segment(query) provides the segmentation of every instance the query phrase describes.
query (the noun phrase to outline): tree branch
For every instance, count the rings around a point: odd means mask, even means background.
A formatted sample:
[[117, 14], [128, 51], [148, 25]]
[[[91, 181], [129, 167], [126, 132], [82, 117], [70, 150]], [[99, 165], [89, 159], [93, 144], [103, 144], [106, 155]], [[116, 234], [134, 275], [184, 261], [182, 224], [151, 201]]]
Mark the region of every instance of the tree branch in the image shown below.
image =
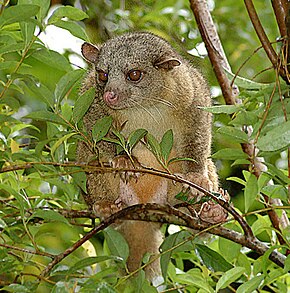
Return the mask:
[[263, 28], [256, 11], [254, 6], [252, 0], [244, 0], [245, 5], [249, 15], [251, 21], [253, 25], [257, 35], [269, 59], [275, 68], [277, 68], [278, 58], [278, 57], [269, 40]]
[[287, 37], [286, 17], [287, 5], [287, 1], [285, 0], [271, 0], [273, 9], [274, 11], [277, 22], [281, 36], [282, 38]]
[[40, 251], [34, 251], [29, 249], [23, 248], [18, 247], [10, 245], [4, 243], [0, 243], [0, 247], [4, 247], [10, 249], [18, 251], [25, 253], [27, 253], [37, 255], [43, 256], [51, 258], [54, 258], [54, 255], [52, 254]]
[[[251, 249], [260, 255], [264, 255], [270, 248], [254, 237], [250, 239], [244, 235], [235, 231], [222, 227], [218, 227], [222, 224], [213, 225], [200, 221], [200, 219], [189, 215], [169, 205], [161, 205], [154, 203], [150, 203], [148, 204], [140, 204], [128, 207], [112, 215], [94, 228], [88, 233], [68, 249], [56, 256], [40, 274], [41, 277], [45, 277], [53, 268], [53, 267], [78, 248], [95, 234], [104, 229], [118, 220], [133, 220], [157, 222], [165, 224], [174, 224], [188, 227], [189, 228], [200, 231], [206, 231], [233, 241]], [[275, 250], [270, 254], [269, 259], [281, 267], [284, 267], [285, 256]]]
[[251, 21], [258, 37], [270, 61], [274, 67], [276, 69], [279, 71], [279, 75], [289, 84], [289, 80], [284, 68], [279, 65], [280, 63], [279, 59], [277, 54], [273, 48], [266, 34], [260, 21], [254, 6], [252, 0], [244, 0], [245, 5], [249, 15]]
[[180, 183], [185, 184], [198, 190], [204, 194], [209, 197], [220, 205], [234, 217], [240, 224], [245, 234], [248, 239], [253, 239], [253, 232], [248, 224], [234, 208], [231, 204], [221, 197], [219, 197], [209, 191], [198, 185], [193, 182], [184, 179], [177, 175], [166, 173], [158, 170], [142, 168], [143, 169], [125, 168], [112, 168], [109, 163], [102, 163], [103, 166], [93, 166], [82, 163], [66, 162], [68, 163], [46, 162], [28, 162], [28, 163], [20, 165], [5, 167], [0, 170], [0, 173], [23, 169], [32, 168], [33, 166], [42, 164], [45, 165], [51, 165], [63, 167], [79, 167], [83, 169], [79, 171], [90, 173], [119, 173], [126, 172], [141, 173], [153, 175], [169, 179]]
[[233, 105], [236, 103], [235, 97], [239, 94], [238, 89], [235, 85], [231, 86], [231, 84], [225, 73], [225, 69], [231, 72], [231, 69], [226, 57], [222, 46], [220, 41], [213, 21], [209, 11], [207, 7], [207, 0], [190, 0], [190, 5], [193, 12], [201, 35], [207, 49], [208, 54], [216, 76], [221, 88], [226, 104]]

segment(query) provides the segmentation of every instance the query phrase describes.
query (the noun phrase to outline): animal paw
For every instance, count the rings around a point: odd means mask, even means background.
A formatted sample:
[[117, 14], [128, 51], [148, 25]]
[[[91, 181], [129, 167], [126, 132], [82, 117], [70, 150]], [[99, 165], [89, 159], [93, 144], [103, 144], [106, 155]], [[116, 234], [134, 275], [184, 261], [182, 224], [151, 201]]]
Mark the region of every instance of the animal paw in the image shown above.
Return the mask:
[[[208, 202], [203, 203], [199, 212], [198, 213], [199, 218], [203, 221], [208, 223], [215, 224], [220, 223], [226, 221], [228, 214], [226, 210], [220, 205], [219, 204], [212, 201], [208, 201]], [[221, 189], [219, 191], [220, 195], [225, 199], [223, 200], [229, 201], [229, 194], [225, 191]]]
[[[119, 155], [115, 157], [114, 157], [112, 161], [112, 167], [115, 168], [119, 168], [136, 169], [141, 168], [141, 166], [137, 159], [137, 158], [132, 156], [132, 160], [127, 156], [125, 155]], [[125, 171], [120, 173], [119, 172], [121, 180], [126, 183], [127, 183], [132, 179], [133, 179], [137, 180], [140, 176], [142, 174], [135, 172]]]

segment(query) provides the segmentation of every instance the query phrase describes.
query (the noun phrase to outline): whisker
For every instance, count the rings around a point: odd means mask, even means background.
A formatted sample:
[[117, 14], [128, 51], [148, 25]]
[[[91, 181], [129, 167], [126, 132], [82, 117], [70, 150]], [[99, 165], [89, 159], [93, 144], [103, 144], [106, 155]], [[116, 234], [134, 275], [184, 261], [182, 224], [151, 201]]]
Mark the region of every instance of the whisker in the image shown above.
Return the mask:
[[177, 109], [177, 107], [172, 103], [166, 100], [159, 98], [148, 98], [146, 99], [151, 100], [157, 102], [158, 102], [171, 108]]
[[137, 102], [138, 101], [132, 99], [132, 101], [135, 105], [136, 106], [138, 107], [135, 107], [143, 110], [148, 113], [151, 118], [157, 123], [158, 123], [158, 122], [153, 114], [146, 108], [141, 104]]
[[164, 116], [163, 116], [158, 108], [154, 103], [153, 106], [155, 109], [155, 110], [158, 114], [162, 121], [163, 119], [164, 121]]

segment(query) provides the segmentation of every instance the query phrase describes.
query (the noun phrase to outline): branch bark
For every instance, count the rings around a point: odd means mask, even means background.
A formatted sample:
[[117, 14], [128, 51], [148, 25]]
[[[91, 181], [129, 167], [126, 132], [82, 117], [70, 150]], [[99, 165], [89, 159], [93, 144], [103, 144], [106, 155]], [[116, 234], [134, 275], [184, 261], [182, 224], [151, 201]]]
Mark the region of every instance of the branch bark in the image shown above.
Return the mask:
[[225, 73], [225, 69], [231, 72], [231, 69], [226, 57], [218, 35], [213, 21], [210, 13], [207, 7], [207, 0], [190, 0], [190, 5], [193, 12], [201, 35], [206, 47], [209, 57], [211, 63], [216, 76], [220, 85], [222, 93], [227, 105], [234, 105], [239, 92], [237, 87], [235, 85], [231, 86], [231, 84]]
[[[47, 276], [54, 267], [66, 257], [78, 248], [95, 234], [104, 229], [118, 220], [132, 220], [157, 222], [165, 224], [174, 224], [188, 227], [189, 228], [200, 231], [206, 231], [233, 241], [251, 249], [260, 255], [264, 255], [270, 248], [254, 237], [250, 239], [238, 232], [219, 226], [221, 224], [213, 225], [201, 221], [197, 218], [189, 215], [169, 205], [166, 206], [153, 203], [148, 204], [140, 204], [128, 207], [116, 213], [104, 220], [101, 224], [94, 228], [82, 238], [69, 248], [62, 253], [54, 257], [54, 258], [41, 273], [40, 276], [43, 277]], [[269, 255], [269, 259], [281, 267], [284, 267], [285, 260], [285, 256], [275, 250]]]
[[271, 0], [273, 9], [274, 11], [277, 22], [281, 36], [282, 38], [287, 37], [286, 15], [287, 7], [287, 1], [285, 0]]

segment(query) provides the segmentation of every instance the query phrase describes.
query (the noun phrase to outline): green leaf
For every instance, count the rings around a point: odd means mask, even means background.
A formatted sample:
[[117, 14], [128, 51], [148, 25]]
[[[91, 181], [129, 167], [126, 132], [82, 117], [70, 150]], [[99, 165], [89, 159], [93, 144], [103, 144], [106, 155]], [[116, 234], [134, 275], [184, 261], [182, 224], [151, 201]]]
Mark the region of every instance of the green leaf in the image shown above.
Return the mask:
[[224, 273], [217, 283], [216, 288], [216, 292], [217, 292], [221, 289], [225, 288], [230, 284], [235, 281], [245, 272], [245, 268], [241, 267], [235, 267]]
[[238, 159], [234, 161], [231, 165], [232, 168], [232, 166], [241, 165], [249, 165], [250, 163], [250, 161], [246, 159]]
[[221, 134], [231, 139], [231, 141], [232, 141], [240, 143], [244, 143], [248, 142], [248, 138], [247, 134], [243, 131], [237, 128], [228, 126], [226, 126], [218, 129], [217, 133]]
[[29, 43], [30, 43], [34, 35], [35, 27], [36, 29], [36, 24], [31, 22], [20, 22], [20, 26], [24, 41], [25, 45], [26, 48]]
[[258, 138], [257, 145], [258, 148], [262, 151], [266, 151], [270, 152], [280, 150], [290, 146], [290, 120], [288, 121], [283, 123], [267, 132], [264, 136]]
[[147, 133], [145, 137], [146, 144], [148, 145], [150, 149], [156, 157], [158, 159], [162, 158], [161, 157], [161, 150], [160, 145], [157, 140], [152, 134], [148, 133]]
[[257, 113], [254, 111], [251, 112], [249, 111], [242, 110], [238, 112], [236, 116], [233, 120], [228, 123], [231, 125], [239, 126], [248, 125], [254, 125], [258, 120]]
[[0, 229], [3, 229], [7, 227], [7, 226], [6, 222], [2, 219], [0, 217]]
[[143, 129], [137, 129], [129, 135], [128, 140], [129, 152], [131, 153], [132, 150], [135, 146], [148, 132], [147, 130]]
[[245, 78], [235, 75], [232, 73], [226, 70], [225, 71], [229, 79], [231, 79], [235, 78], [234, 82], [237, 86], [245, 89], [254, 90], [260, 90], [268, 88], [273, 88], [273, 84], [265, 84], [254, 82]]
[[54, 25], [61, 28], [66, 30], [76, 37], [81, 39], [85, 41], [89, 41], [89, 38], [86, 33], [84, 29], [77, 23], [76, 23], [70, 21], [66, 21], [60, 20], [56, 22], [55, 21]]
[[79, 96], [75, 103], [72, 116], [72, 120], [76, 123], [77, 123], [81, 120], [88, 110], [92, 103], [95, 97], [95, 88], [93, 87], [91, 88], [83, 93], [83, 94]]
[[45, 220], [46, 221], [51, 221], [56, 222], [54, 221], [61, 222], [66, 224], [70, 224], [69, 223], [66, 218], [57, 212], [52, 210], [37, 210], [37, 211], [33, 213], [33, 214], [30, 218], [30, 219], [37, 218], [41, 218]]
[[[118, 131], [114, 129], [112, 129], [112, 133], [120, 140], [116, 142], [118, 143], [116, 144], [120, 144], [118, 145], [122, 146], [123, 149], [125, 149], [126, 145], [125, 139], [123, 135]], [[115, 141], [113, 140], [115, 139], [111, 139], [111, 142]], [[106, 141], [110, 141], [109, 139], [107, 140], [106, 138]]]
[[67, 274], [73, 274], [82, 269], [88, 266], [90, 266], [97, 263], [103, 262], [109, 260], [113, 260], [118, 261], [122, 260], [121, 258], [114, 256], [98, 256], [96, 257], [90, 257], [83, 259], [82, 259], [74, 264], [68, 271]]
[[121, 151], [119, 153], [122, 151], [123, 151], [123, 147], [119, 140], [112, 138], [108, 137], [104, 137], [103, 140], [104, 141], [106, 141], [117, 145], [121, 147]]
[[48, 24], [53, 24], [61, 19], [66, 17], [72, 20], [79, 21], [85, 19], [83, 18], [88, 18], [88, 15], [84, 12], [81, 10], [71, 6], [61, 6], [56, 9], [48, 20]]
[[263, 173], [259, 176], [258, 181], [258, 190], [260, 191], [263, 187], [267, 186], [268, 182], [272, 179], [270, 175], [266, 173]]
[[72, 117], [72, 112], [73, 107], [67, 102], [66, 102], [61, 105], [61, 110], [62, 116], [65, 120], [70, 121]]
[[29, 19], [37, 14], [40, 8], [38, 5], [24, 4], [22, 5], [17, 5], [6, 8], [3, 12], [0, 19], [0, 27], [17, 22], [24, 21]]
[[258, 214], [256, 215], [257, 219], [253, 224], [252, 222], [251, 226], [252, 230], [255, 236], [256, 236], [261, 233], [265, 232], [270, 226], [270, 224], [265, 217]]
[[[240, 245], [242, 244], [235, 243], [232, 241], [225, 238], [219, 237], [218, 242], [218, 244], [219, 252], [223, 253], [221, 252], [227, 251], [227, 253], [223, 255], [226, 260], [231, 263], [236, 259], [240, 252], [242, 246]], [[227, 249], [230, 247], [232, 249]], [[231, 227], [226, 227], [229, 228]]]
[[1, 45], [0, 50], [0, 54], [4, 54], [12, 52], [21, 51], [25, 48], [25, 43], [23, 42], [19, 42], [16, 44], [12, 43], [14, 44]]
[[225, 272], [233, 268], [234, 267], [223, 258], [220, 254], [215, 251], [204, 245], [198, 244], [196, 244], [196, 249], [197, 253], [200, 257], [205, 265], [211, 270], [215, 271], [216, 272], [218, 271]]
[[25, 197], [22, 193], [18, 192], [13, 188], [7, 184], [4, 184], [0, 183], [0, 189], [4, 190], [9, 194], [13, 196], [19, 204], [20, 210], [21, 215], [23, 216], [27, 209], [31, 208], [30, 202], [29, 201], [26, 196]]
[[57, 52], [43, 48], [45, 49], [39, 49], [34, 51], [32, 55], [32, 57], [45, 64], [50, 66], [51, 67], [56, 68], [62, 71], [69, 72], [73, 72], [70, 64], [68, 60], [62, 55]]
[[31, 292], [31, 290], [22, 285], [18, 284], [10, 284], [9, 286], [5, 286], [1, 288], [1, 292], [3, 289], [4, 293], [5, 291], [7, 292], [20, 293], [24, 293], [28, 292], [27, 293]]
[[284, 270], [285, 274], [286, 273], [290, 271], [290, 255], [288, 255], [285, 261]]
[[[209, 285], [204, 278], [203, 279], [201, 273], [194, 272], [196, 273], [192, 275], [188, 273], [184, 274], [184, 273], [176, 275], [175, 282], [179, 283], [180, 284], [191, 285], [201, 289], [203, 291], [198, 291], [199, 292], [203, 292], [212, 293], [215, 291]], [[196, 292], [197, 291], [192, 291], [192, 292]]]
[[96, 143], [102, 140], [108, 132], [111, 127], [113, 120], [111, 116], [105, 116], [104, 118], [98, 119], [93, 127], [92, 132], [92, 136], [94, 140]]
[[107, 242], [109, 248], [112, 254], [113, 255], [118, 256], [122, 258], [124, 263], [125, 263], [129, 255], [129, 247], [126, 241], [123, 236], [119, 232], [112, 228], [109, 227], [104, 230], [104, 232], [105, 238]]
[[175, 162], [185, 161], [189, 161], [197, 163], [195, 162], [197, 161], [192, 158], [191, 158], [183, 157], [185, 158], [179, 157], [175, 157], [177, 158], [173, 158], [168, 161], [168, 165], [169, 165]]
[[95, 284], [94, 288], [94, 292], [109, 293], [115, 293], [118, 291], [115, 291], [113, 287], [108, 284], [104, 282], [99, 282]]
[[55, 90], [55, 99], [57, 104], [59, 104], [62, 100], [68, 93], [78, 80], [83, 76], [84, 72], [84, 70], [80, 69], [72, 71], [71, 71], [66, 74], [63, 76], [62, 77], [57, 84]]
[[244, 194], [245, 200], [245, 212], [248, 212], [249, 208], [251, 207], [257, 196], [258, 192], [258, 188], [257, 179], [255, 175], [254, 174], [250, 174], [250, 176], [246, 183]]
[[[169, 264], [173, 253], [175, 252], [188, 250], [192, 250], [194, 247], [191, 241], [187, 241], [181, 245], [177, 245], [179, 244], [187, 239], [189, 239], [191, 236], [190, 232], [183, 230], [184, 231], [180, 231], [168, 236], [162, 244], [161, 247], [162, 254], [160, 260], [162, 275], [164, 279], [166, 279], [168, 267]], [[172, 248], [176, 246], [176, 247], [177, 248], [173, 249]]]
[[27, 87], [35, 94], [37, 98], [38, 98], [42, 101], [48, 106], [52, 109], [54, 108], [54, 96], [53, 94], [44, 84], [40, 83], [38, 84], [28, 79], [26, 82]]
[[254, 292], [258, 288], [262, 281], [263, 281], [264, 277], [263, 275], [259, 275], [254, 277], [250, 280], [243, 284], [237, 289], [236, 293], [250, 293]]
[[283, 172], [273, 165], [269, 163], [265, 162], [264, 163], [268, 168], [268, 169], [272, 175], [273, 175], [283, 181], [283, 183], [288, 184], [290, 184], [290, 180]]
[[161, 154], [165, 162], [167, 162], [169, 156], [173, 146], [173, 133], [172, 129], [169, 130], [165, 132], [167, 133], [164, 134], [160, 143]]
[[245, 254], [240, 252], [237, 258], [237, 262], [236, 265], [240, 266], [245, 268], [245, 273], [249, 276], [251, 275], [252, 269], [252, 265], [250, 260]]
[[242, 179], [238, 177], [229, 177], [225, 180], [228, 180], [233, 181], [239, 183], [244, 186], [246, 185], [246, 181], [245, 181]]
[[46, 17], [48, 11], [50, 6], [50, 1], [44, 0], [18, 0], [18, 4], [31, 4], [38, 5], [40, 7], [40, 11], [37, 13], [37, 17], [41, 22], [45, 16]]
[[242, 159], [246, 159], [249, 157], [240, 149], [229, 148], [225, 148], [218, 151], [212, 155], [212, 158], [216, 159], [233, 160]]
[[70, 174], [75, 182], [81, 189], [84, 193], [87, 193], [86, 181], [87, 179], [85, 172], [81, 172], [81, 171], [79, 172], [75, 172]]
[[17, 119], [13, 118], [14, 117], [8, 115], [0, 114], [0, 123], [7, 122], [12, 122], [17, 123], [18, 121]]
[[[4, 70], [8, 73], [12, 73], [16, 67], [17, 65], [18, 67], [18, 62], [16, 61], [5, 61], [0, 63], [0, 70]], [[30, 67], [32, 66], [22, 63], [21, 65], [21, 69], [23, 68], [28, 69], [32, 68]]]
[[66, 141], [71, 137], [74, 135], [78, 134], [76, 133], [72, 132], [74, 133], [69, 133], [63, 136], [55, 142], [53, 146], [51, 148], [51, 155], [53, 156], [54, 153], [59, 146]]
[[220, 114], [224, 113], [227, 114], [231, 114], [237, 112], [241, 108], [240, 106], [232, 105], [220, 105], [218, 106], [204, 107], [200, 107], [201, 109], [214, 114]]
[[287, 194], [287, 189], [285, 186], [281, 185], [266, 185], [268, 186], [264, 186], [261, 190], [261, 192], [267, 195], [268, 197], [273, 198], [278, 198], [282, 200], [283, 201], [287, 202], [288, 192]]
[[44, 111], [36, 111], [38, 112], [33, 112], [25, 116], [25, 118], [29, 118], [35, 120], [50, 122], [58, 124], [65, 125], [67, 126], [67, 124], [61, 117], [56, 114], [52, 112]]
[[5, 161], [1, 160], [0, 161], [0, 171], [5, 163]]

